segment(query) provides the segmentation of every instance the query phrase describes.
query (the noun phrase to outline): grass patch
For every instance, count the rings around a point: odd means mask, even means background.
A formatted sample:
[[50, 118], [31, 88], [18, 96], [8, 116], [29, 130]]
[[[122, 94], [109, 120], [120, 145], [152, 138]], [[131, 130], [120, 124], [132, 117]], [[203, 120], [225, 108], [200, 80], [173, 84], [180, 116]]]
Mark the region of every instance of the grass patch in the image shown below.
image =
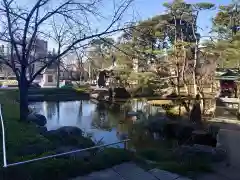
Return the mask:
[[74, 88], [76, 92], [88, 92], [89, 91], [89, 87], [76, 87], [78, 88]]
[[[173, 118], [179, 117], [179, 107], [177, 106], [173, 107], [172, 107], [166, 110], [166, 115]], [[180, 116], [182, 116], [186, 115], [187, 112], [186, 111], [185, 107], [181, 106], [180, 112]]]
[[209, 160], [203, 157], [196, 157], [192, 156], [188, 158], [182, 159], [178, 157], [174, 154], [173, 150], [164, 148], [165, 147], [162, 147], [158, 148], [149, 148], [141, 149], [141, 150], [137, 152], [138, 162], [143, 165], [141, 166], [148, 170], [153, 168], [157, 168], [175, 173], [186, 176], [190, 176], [198, 173], [205, 172], [212, 172], [212, 169], [211, 164]]
[[31, 88], [33, 89], [29, 89], [29, 93], [32, 94], [40, 94], [49, 95], [60, 94], [71, 93], [76, 92], [75, 89], [71, 88], [43, 88], [35, 89]]
[[[106, 148], [106, 149], [94, 156], [87, 159], [70, 157], [63, 157], [40, 161], [8, 168], [2, 168], [2, 161], [0, 161], [0, 180], [12, 180], [17, 179], [32, 180], [30, 179], [38, 180], [59, 179], [57, 180], [67, 179], [89, 173], [96, 170], [104, 169], [123, 162], [131, 160], [132, 155], [127, 151], [111, 148]], [[15, 100], [18, 96], [18, 90], [0, 90], [0, 102], [2, 105], [2, 109], [5, 127], [7, 154], [8, 163], [12, 163], [53, 154], [55, 153], [54, 149], [58, 143], [64, 141], [60, 139], [56, 140], [40, 135], [37, 128], [34, 124], [22, 122], [19, 119], [19, 105]], [[20, 155], [18, 151], [27, 146], [31, 146], [34, 150], [29, 148], [32, 153], [25, 155]], [[80, 144], [83, 143], [89, 146], [94, 145], [88, 139], [81, 137], [78, 141], [72, 140]], [[35, 152], [35, 148], [44, 148], [45, 152], [43, 153]], [[0, 148], [0, 156], [2, 159], [2, 142]]]
[[150, 103], [152, 105], [156, 105], [160, 106], [161, 105], [172, 104], [172, 101], [170, 100], [151, 100], [147, 102]]
[[[50, 159], [35, 163], [27, 164], [15, 167], [8, 168], [0, 172], [2, 173], [1, 177], [4, 177], [4, 180], [23, 179], [46, 180], [50, 179], [54, 179], [63, 180], [87, 174], [91, 172], [100, 170], [108, 168], [120, 163], [128, 161], [131, 159], [131, 154], [126, 151], [110, 148], [99, 153], [88, 161], [82, 160], [67, 159], [61, 158]], [[118, 158], [114, 157], [118, 154]]]
[[[191, 171], [191, 176], [197, 174], [201, 172], [208, 172], [212, 171], [211, 166], [211, 161], [208, 156], [196, 154], [182, 154], [182, 153], [177, 144], [177, 140], [173, 139], [164, 139], [166, 140], [158, 139], [156, 140], [153, 138], [151, 133], [145, 133], [146, 130], [143, 125], [139, 124], [138, 125], [132, 135], [134, 138], [131, 137], [133, 145], [136, 150], [136, 161], [139, 165], [147, 170], [157, 168], [168, 171], [186, 176], [188, 176]], [[160, 124], [155, 126], [162, 126]]]

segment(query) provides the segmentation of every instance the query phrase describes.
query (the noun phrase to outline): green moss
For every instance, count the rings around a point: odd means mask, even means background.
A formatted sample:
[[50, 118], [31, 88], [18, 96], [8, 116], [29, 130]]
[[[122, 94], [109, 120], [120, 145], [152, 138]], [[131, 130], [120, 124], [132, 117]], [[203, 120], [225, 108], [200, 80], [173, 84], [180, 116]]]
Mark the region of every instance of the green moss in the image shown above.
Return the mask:
[[86, 87], [79, 87], [74, 89], [78, 92], [85, 92], [89, 89]]

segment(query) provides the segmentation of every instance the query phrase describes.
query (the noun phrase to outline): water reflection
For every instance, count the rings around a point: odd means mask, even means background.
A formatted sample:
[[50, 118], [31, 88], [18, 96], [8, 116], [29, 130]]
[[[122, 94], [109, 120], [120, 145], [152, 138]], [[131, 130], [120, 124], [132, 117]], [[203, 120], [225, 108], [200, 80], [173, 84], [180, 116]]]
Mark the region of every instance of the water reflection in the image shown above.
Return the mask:
[[[144, 101], [134, 101], [128, 102], [121, 104], [106, 104], [102, 103], [96, 104], [90, 101], [69, 101], [67, 102], [36, 102], [31, 105], [35, 110], [38, 113], [45, 115], [47, 118], [47, 122], [46, 126], [48, 130], [54, 130], [64, 126], [73, 126], [78, 127], [88, 134], [91, 134], [93, 139], [97, 141], [102, 139], [104, 143], [113, 143], [127, 138], [128, 131], [133, 123], [139, 120], [146, 120], [148, 116], [154, 112], [156, 112], [156, 108], [150, 106]], [[128, 112], [132, 112], [130, 111], [140, 112], [137, 119], [131, 116], [127, 116]]]

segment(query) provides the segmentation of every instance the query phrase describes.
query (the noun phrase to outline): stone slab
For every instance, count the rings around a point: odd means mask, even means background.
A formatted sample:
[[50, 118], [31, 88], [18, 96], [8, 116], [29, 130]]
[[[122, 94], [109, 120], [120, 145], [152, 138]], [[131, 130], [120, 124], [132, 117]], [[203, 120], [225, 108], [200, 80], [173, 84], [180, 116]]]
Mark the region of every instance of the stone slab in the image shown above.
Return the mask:
[[237, 168], [233, 166], [231, 166], [227, 167], [225, 164], [221, 163], [222, 164], [215, 165], [213, 168], [213, 169], [215, 173], [216, 174], [222, 177], [225, 177], [226, 179], [235, 180], [240, 180], [240, 177], [239, 168]]
[[[78, 177], [71, 180], [192, 180], [173, 173], [158, 169], [153, 169], [147, 172], [133, 163], [124, 163], [119, 165], [113, 167], [113, 168], [100, 171], [96, 172], [94, 172], [86, 176], [82, 177]], [[221, 180], [226, 180], [224, 179], [218, 179]]]
[[225, 177], [221, 176], [220, 176], [216, 174], [205, 174], [207, 175], [203, 175], [197, 178], [196, 180], [232, 180]]
[[123, 180], [125, 179], [121, 178], [121, 176], [111, 169], [105, 169], [107, 170], [97, 171], [99, 172], [94, 172], [86, 176], [82, 177], [79, 177], [71, 180]]
[[133, 163], [124, 163], [120, 165], [118, 165], [113, 167], [114, 171], [115, 171], [121, 175], [124, 179], [125, 180], [158, 180], [154, 176], [149, 173], [145, 171], [144, 170]]
[[191, 180], [191, 179], [184, 177], [180, 177], [175, 180]]
[[180, 178], [180, 175], [176, 174], [166, 171], [155, 168], [155, 169], [150, 170], [149, 173], [150, 173], [157, 178], [161, 180], [177, 180], [175, 179]]

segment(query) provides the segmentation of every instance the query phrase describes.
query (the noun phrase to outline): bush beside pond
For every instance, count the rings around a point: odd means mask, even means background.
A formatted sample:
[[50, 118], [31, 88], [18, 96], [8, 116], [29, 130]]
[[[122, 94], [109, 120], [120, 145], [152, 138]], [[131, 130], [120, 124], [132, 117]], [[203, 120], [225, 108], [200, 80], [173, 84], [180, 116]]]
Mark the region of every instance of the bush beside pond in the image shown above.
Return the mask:
[[[133, 146], [136, 148], [137, 160], [144, 164], [148, 168], [158, 168], [169, 171], [177, 173], [184, 175], [189, 175], [189, 172], [192, 172], [193, 174], [201, 172], [208, 172], [212, 170], [211, 167], [212, 163], [216, 162], [223, 161], [226, 157], [225, 151], [221, 149], [215, 148], [217, 128], [210, 128], [209, 132], [206, 130], [201, 130], [204, 137], [193, 138], [193, 133], [195, 137], [196, 137], [195, 130], [200, 128], [195, 125], [185, 121], [178, 120], [160, 119], [155, 117], [150, 119], [146, 122], [134, 124], [133, 127], [134, 131], [130, 135], [134, 137]], [[199, 143], [204, 145], [193, 145]], [[199, 138], [202, 139], [200, 143]]]
[[108, 168], [114, 165], [131, 160], [131, 153], [121, 150], [112, 148], [108, 148], [103, 151], [98, 153], [97, 155], [92, 157], [91, 159], [87, 161], [79, 159], [76, 160], [72, 159], [58, 158], [46, 160], [34, 163], [22, 165], [21, 166], [13, 167], [7, 169], [1, 170], [1, 177], [3, 177], [3, 180], [24, 179], [45, 180], [52, 179], [63, 180], [87, 174], [93, 171], [96, 171]]
[[[2, 91], [0, 95], [0, 102], [2, 105], [3, 115], [5, 126], [7, 153], [8, 163], [13, 163], [19, 161], [27, 160], [48, 155], [51, 155], [66, 150], [70, 150], [70, 148], [82, 148], [94, 146], [94, 142], [88, 138], [83, 137], [81, 130], [72, 129], [71, 131], [68, 129], [47, 133], [43, 130], [41, 136], [39, 127], [35, 124], [30, 122], [25, 122], [19, 121], [19, 105], [14, 98], [18, 96], [15, 91]], [[84, 155], [80, 153], [75, 156], [67, 156], [40, 161], [14, 167], [4, 168], [0, 168], [0, 180], [27, 179], [41, 180], [56, 179], [66, 179], [77, 176], [86, 174], [93, 171], [107, 168], [111, 166], [122, 162], [131, 160], [131, 154], [130, 152], [112, 148], [107, 148], [102, 151], [97, 153], [90, 153], [88, 158], [80, 158]], [[2, 158], [2, 148], [0, 144], [0, 155]]]
[[178, 156], [174, 151], [174, 149], [169, 149], [163, 146], [158, 146], [160, 147], [148, 148], [144, 148], [137, 152], [137, 159], [140, 163], [145, 164], [145, 168], [151, 169], [153, 168], [157, 168], [175, 173], [186, 176], [190, 176], [201, 172], [211, 172], [212, 170], [211, 163], [210, 159], [205, 156], [194, 155], [190, 156], [182, 157]]

